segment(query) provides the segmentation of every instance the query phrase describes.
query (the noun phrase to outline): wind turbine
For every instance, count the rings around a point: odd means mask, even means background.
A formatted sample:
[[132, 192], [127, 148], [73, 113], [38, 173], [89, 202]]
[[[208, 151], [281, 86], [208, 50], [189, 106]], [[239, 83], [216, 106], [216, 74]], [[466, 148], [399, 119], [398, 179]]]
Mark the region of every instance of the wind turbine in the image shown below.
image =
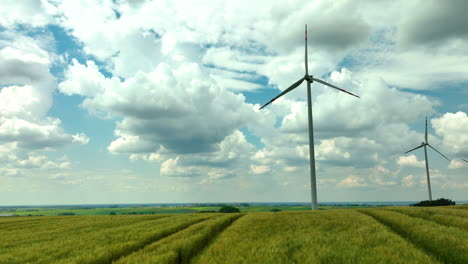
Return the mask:
[[312, 205], [312, 210], [317, 210], [317, 200], [316, 181], [315, 162], [314, 149], [313, 126], [312, 110], [311, 93], [311, 84], [315, 81], [351, 95], [360, 98], [360, 97], [356, 95], [345, 90], [328, 83], [322, 80], [315, 78], [311, 75], [308, 74], [308, 61], [307, 38], [307, 23], [305, 26], [305, 76], [300, 79], [294, 83], [277, 96], [264, 105], [260, 109], [265, 107], [280, 97], [291, 91], [299, 86], [303, 81], [307, 81], [307, 91], [308, 113], [309, 144], [310, 164], [311, 191]]
[[424, 147], [425, 161], [426, 168], [427, 180], [429, 196], [429, 200], [432, 201], [432, 197], [430, 181], [429, 168], [427, 154], [427, 150], [426, 146], [428, 146], [438, 153], [442, 156], [449, 161], [451, 160], [447, 158], [447, 157], [433, 147], [428, 143], [427, 123], [427, 118], [426, 116], [425, 127], [425, 142], [422, 142], [421, 145], [406, 152], [403, 154], [406, 154], [414, 150]]
[[468, 160], [462, 159], [464, 161], [468, 163]]

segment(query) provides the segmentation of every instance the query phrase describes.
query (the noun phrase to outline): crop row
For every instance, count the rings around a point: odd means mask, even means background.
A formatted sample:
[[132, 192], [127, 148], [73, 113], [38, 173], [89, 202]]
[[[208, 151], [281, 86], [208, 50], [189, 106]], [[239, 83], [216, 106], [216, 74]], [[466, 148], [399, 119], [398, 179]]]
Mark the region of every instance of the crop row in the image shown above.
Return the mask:
[[[141, 217], [124, 217], [115, 219], [111, 216], [106, 217], [108, 221], [97, 222], [91, 226], [86, 216], [80, 217], [70, 217], [70, 221], [63, 222], [59, 229], [63, 232], [56, 232], [52, 229], [49, 233], [42, 233], [42, 237], [37, 236], [34, 229], [28, 229], [23, 232], [30, 232], [30, 239], [18, 240], [22, 243], [14, 243], [14, 234], [1, 237], [0, 263], [108, 263], [143, 247], [155, 241], [172, 234], [193, 224], [209, 219], [213, 215], [182, 215], [167, 217], [155, 216]], [[80, 229], [75, 227], [83, 225]], [[82, 221], [87, 223], [82, 225]], [[68, 224], [68, 228], [63, 227]]]
[[144, 264], [147, 263], [189, 263], [192, 257], [200, 251], [217, 235], [225, 228], [242, 215], [240, 214], [229, 214], [218, 217], [213, 217], [206, 221], [193, 225], [188, 228], [176, 233], [173, 235], [157, 241], [141, 250], [127, 256], [116, 262], [117, 264], [136, 263]]
[[462, 229], [468, 232], [468, 211], [451, 209], [443, 208], [423, 208], [401, 207], [389, 207], [385, 209], [398, 212], [405, 214], [409, 216], [416, 217], [435, 222], [443, 225], [457, 227]]
[[12, 225], [11, 227], [1, 230], [0, 243], [2, 246], [0, 249], [0, 254], [9, 249], [24, 244], [28, 245], [61, 239], [65, 237], [78, 237], [82, 234], [92, 233], [96, 231], [100, 231], [111, 230], [112, 228], [130, 225], [130, 224], [134, 225], [143, 222], [160, 220], [161, 221], [168, 216], [146, 217], [126, 217], [106, 217], [95, 216], [91, 217], [48, 217], [48, 221], [43, 221], [29, 225], [25, 224], [18, 226]]
[[425, 251], [427, 254], [432, 255], [438, 260], [445, 263], [468, 263], [468, 232], [459, 228], [443, 225], [417, 217], [412, 217], [395, 211], [374, 209], [362, 209], [359, 211], [371, 216], [380, 222], [386, 225], [395, 232], [404, 237]]
[[307, 211], [236, 214], [204, 214], [85, 216], [0, 218], [0, 263], [135, 263], [361, 263], [468, 263], [468, 232], [467, 228], [468, 210], [458, 207], [428, 208], [398, 207], [383, 208]]
[[241, 218], [223, 232], [200, 254], [195, 257], [192, 262], [205, 264], [214, 263], [439, 263], [439, 262], [390, 230], [371, 217], [352, 210], [325, 210], [327, 211], [300, 212], [256, 213], [247, 215]]

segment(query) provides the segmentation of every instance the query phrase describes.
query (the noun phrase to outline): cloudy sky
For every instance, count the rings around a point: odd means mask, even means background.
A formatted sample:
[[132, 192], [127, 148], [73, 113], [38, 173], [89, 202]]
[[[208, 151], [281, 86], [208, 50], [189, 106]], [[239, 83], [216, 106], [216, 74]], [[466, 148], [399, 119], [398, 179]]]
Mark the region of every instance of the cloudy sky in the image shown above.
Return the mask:
[[258, 108], [304, 75], [304, 23], [309, 27], [309, 73], [359, 95], [359, 99], [315, 83], [312, 87], [318, 194], [319, 201], [389, 201], [422, 200], [428, 198], [422, 148], [404, 156], [405, 151], [417, 146], [424, 140], [424, 119], [428, 116], [429, 142], [453, 161], [449, 162], [430, 149], [429, 156], [433, 196], [468, 201], [468, 164], [460, 159], [468, 159], [468, 34], [467, 1], [231, 1], [170, 1], [118, 0], [112, 1], [2, 0], [0, 15], [0, 205], [171, 202], [247, 202], [310, 201], [306, 91], [305, 84], [259, 112]]

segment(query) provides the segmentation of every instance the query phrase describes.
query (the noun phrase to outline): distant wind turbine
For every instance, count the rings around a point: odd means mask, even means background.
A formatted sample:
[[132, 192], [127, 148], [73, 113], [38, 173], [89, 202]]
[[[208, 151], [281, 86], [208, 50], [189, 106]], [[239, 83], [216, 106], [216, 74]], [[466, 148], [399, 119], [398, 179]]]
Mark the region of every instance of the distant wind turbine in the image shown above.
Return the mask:
[[312, 204], [312, 210], [317, 210], [317, 196], [316, 185], [315, 162], [314, 149], [313, 126], [312, 110], [311, 93], [311, 84], [315, 81], [317, 82], [359, 98], [360, 97], [345, 90], [328, 83], [322, 80], [315, 78], [311, 75], [308, 74], [308, 61], [307, 38], [307, 23], [305, 26], [305, 76], [297, 81], [277, 96], [264, 105], [260, 109], [265, 107], [280, 97], [291, 91], [299, 86], [303, 81], [307, 81], [307, 91], [308, 113], [309, 143], [310, 165], [311, 190]]
[[427, 180], [429, 196], [429, 200], [432, 201], [432, 197], [430, 181], [429, 168], [427, 154], [427, 150], [426, 146], [428, 146], [438, 153], [442, 156], [449, 161], [451, 160], [447, 158], [447, 157], [433, 147], [428, 143], [427, 123], [427, 118], [426, 116], [425, 127], [425, 142], [422, 142], [421, 145], [406, 152], [403, 154], [406, 154], [414, 150], [424, 147], [425, 161], [426, 168]]

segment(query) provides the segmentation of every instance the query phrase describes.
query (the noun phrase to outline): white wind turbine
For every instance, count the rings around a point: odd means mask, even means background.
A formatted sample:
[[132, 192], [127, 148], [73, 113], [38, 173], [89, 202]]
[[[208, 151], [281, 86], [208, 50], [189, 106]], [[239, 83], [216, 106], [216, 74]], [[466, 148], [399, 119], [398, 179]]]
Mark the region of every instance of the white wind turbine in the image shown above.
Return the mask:
[[277, 96], [264, 105], [260, 109], [265, 107], [280, 97], [284, 95], [294, 89], [298, 87], [303, 81], [307, 81], [307, 91], [308, 113], [309, 143], [310, 165], [311, 190], [312, 206], [312, 210], [317, 210], [317, 195], [316, 184], [315, 163], [314, 148], [313, 125], [312, 111], [311, 92], [311, 84], [315, 81], [317, 82], [359, 98], [360, 97], [345, 90], [328, 83], [322, 80], [315, 78], [311, 75], [308, 74], [308, 61], [307, 38], [307, 25], [305, 25], [305, 76], [300, 79], [290, 86]]
[[414, 150], [424, 147], [425, 161], [426, 168], [427, 180], [429, 196], [429, 200], [432, 201], [432, 197], [430, 181], [429, 168], [427, 154], [427, 150], [426, 146], [428, 146], [438, 153], [442, 156], [449, 161], [451, 160], [447, 158], [447, 157], [433, 147], [428, 143], [427, 123], [427, 118], [426, 116], [425, 127], [425, 142], [422, 142], [421, 145], [406, 152], [403, 154], [406, 154]]

